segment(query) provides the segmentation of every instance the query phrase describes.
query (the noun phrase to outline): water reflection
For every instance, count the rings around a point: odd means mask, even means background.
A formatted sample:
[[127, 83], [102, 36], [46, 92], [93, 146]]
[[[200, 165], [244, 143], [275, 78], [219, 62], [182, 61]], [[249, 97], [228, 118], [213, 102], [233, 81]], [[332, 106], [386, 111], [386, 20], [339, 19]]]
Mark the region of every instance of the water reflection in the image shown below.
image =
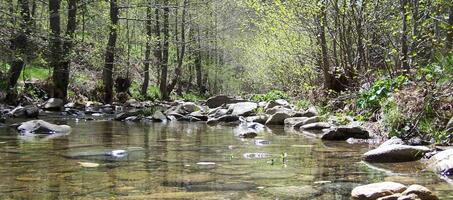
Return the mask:
[[[200, 123], [186, 123], [170, 122], [166, 124], [152, 123], [125, 123], [109, 121], [98, 121], [76, 122], [70, 120], [66, 122], [74, 128], [71, 134], [54, 137], [25, 140], [9, 129], [0, 129], [0, 199], [68, 199], [72, 198], [89, 199], [128, 198], [132, 199], [161, 198], [189, 198], [202, 199], [207, 197], [217, 199], [227, 198], [276, 199], [288, 199], [301, 197], [302, 193], [309, 194], [309, 199], [349, 199], [349, 194], [352, 188], [360, 184], [378, 181], [391, 180], [408, 184], [416, 183], [428, 186], [441, 197], [448, 197], [453, 189], [446, 183], [430, 172], [422, 171], [418, 163], [408, 163], [400, 165], [368, 166], [361, 162], [361, 154], [370, 147], [363, 145], [351, 145], [344, 142], [326, 142], [287, 132], [282, 128], [273, 127], [272, 132], [266, 131], [260, 134], [257, 139], [242, 140], [235, 136], [235, 127], [210, 127]], [[84, 168], [77, 162], [92, 162], [100, 165], [94, 168]], [[115, 156], [112, 152], [116, 150], [124, 156]], [[373, 168], [390, 170], [393, 174]], [[117, 150], [126, 150], [126, 155]]]

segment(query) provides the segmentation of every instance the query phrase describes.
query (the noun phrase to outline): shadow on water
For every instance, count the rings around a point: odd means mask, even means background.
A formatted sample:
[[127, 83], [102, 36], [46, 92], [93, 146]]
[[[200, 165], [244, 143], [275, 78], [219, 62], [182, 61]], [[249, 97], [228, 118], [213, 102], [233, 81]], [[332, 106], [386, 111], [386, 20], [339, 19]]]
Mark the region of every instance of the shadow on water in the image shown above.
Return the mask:
[[[448, 198], [453, 189], [445, 182], [429, 172], [423, 171], [423, 167], [418, 162], [393, 165], [370, 165], [361, 161], [361, 154], [371, 148], [366, 145], [351, 145], [344, 142], [325, 142], [278, 127], [259, 133], [256, 139], [241, 139], [235, 135], [235, 127], [227, 126], [207, 126], [202, 123], [126, 123], [110, 121], [83, 121], [67, 120], [68, 124], [74, 128], [70, 135], [51, 136], [30, 140], [19, 137], [13, 129], [0, 128], [0, 199], [69, 199], [73, 198], [90, 199], [126, 198], [135, 199], [158, 198], [235, 199], [240, 198], [263, 199], [349, 199], [351, 189], [361, 184], [387, 180], [411, 184], [415, 183], [425, 185], [437, 193], [440, 197]], [[80, 162], [93, 164], [91, 168], [82, 166]]]

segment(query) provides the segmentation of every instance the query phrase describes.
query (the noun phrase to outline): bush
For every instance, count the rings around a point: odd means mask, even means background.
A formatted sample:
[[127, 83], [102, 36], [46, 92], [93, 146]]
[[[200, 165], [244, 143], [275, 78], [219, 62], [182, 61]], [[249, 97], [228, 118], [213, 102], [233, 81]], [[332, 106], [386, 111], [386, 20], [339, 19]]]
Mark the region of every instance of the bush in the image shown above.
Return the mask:
[[251, 100], [256, 102], [267, 101], [274, 101], [280, 99], [288, 99], [289, 97], [290, 96], [286, 93], [282, 91], [278, 90], [271, 90], [271, 91], [265, 94], [256, 94], [251, 97]]
[[387, 79], [389, 78], [379, 80], [374, 83], [371, 88], [361, 93], [357, 103], [358, 108], [373, 111], [377, 110], [381, 107], [380, 105], [381, 101], [389, 97], [389, 95], [404, 84], [408, 82], [408, 77], [401, 75], [393, 79]]
[[195, 102], [199, 101], [204, 99], [204, 98], [194, 93], [189, 92], [187, 93], [183, 93], [183, 95], [181, 97], [184, 101]]
[[305, 109], [303, 110], [307, 109], [312, 106], [311, 102], [307, 100], [303, 99], [301, 100], [297, 100], [295, 104], [296, 108], [299, 109]]

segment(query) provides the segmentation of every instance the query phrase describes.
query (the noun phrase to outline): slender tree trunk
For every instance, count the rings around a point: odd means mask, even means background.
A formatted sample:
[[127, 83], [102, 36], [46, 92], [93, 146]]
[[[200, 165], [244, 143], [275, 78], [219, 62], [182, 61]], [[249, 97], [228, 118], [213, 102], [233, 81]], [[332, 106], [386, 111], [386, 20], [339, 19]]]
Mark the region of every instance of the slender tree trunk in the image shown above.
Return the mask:
[[408, 56], [407, 27], [407, 16], [408, 14], [406, 10], [407, 4], [407, 0], [400, 0], [400, 12], [402, 20], [401, 39], [401, 52], [400, 56], [401, 64], [401, 68], [407, 73], [409, 70]]
[[[64, 40], [62, 45], [62, 51], [63, 51], [61, 55], [55, 55], [51, 58], [55, 59], [59, 59], [50, 63], [54, 64], [53, 79], [54, 88], [54, 92], [53, 96], [56, 98], [60, 98], [66, 100], [67, 96], [67, 92], [69, 81], [70, 68], [71, 58], [71, 50], [73, 45], [74, 35], [76, 29], [77, 21], [76, 17], [77, 11], [77, 0], [68, 0], [68, 6], [67, 11], [68, 15], [67, 22], [67, 26]], [[59, 39], [55, 39], [56, 43], [53, 44], [55, 49], [61, 49], [57, 45], [62, 41]], [[59, 28], [59, 23], [55, 22], [54, 26], [58, 26]], [[56, 34], [55, 37], [60, 38], [59, 33], [58, 36]], [[52, 12], [55, 13], [59, 11], [57, 10]], [[59, 13], [55, 14], [58, 15]]]
[[153, 55], [155, 60], [154, 65], [156, 66], [157, 76], [157, 84], [160, 84], [160, 68], [162, 60], [162, 49], [161, 34], [160, 23], [159, 10], [157, 7], [155, 10], [155, 22], [154, 31], [156, 38], [156, 45], [153, 51]]
[[162, 51], [161, 70], [160, 91], [163, 99], [167, 99], [169, 98], [169, 94], [167, 90], [167, 86], [168, 66], [169, 46], [169, 2], [168, 0], [164, 0], [163, 17], [163, 32]]
[[168, 88], [168, 93], [171, 93], [180, 80], [181, 75], [182, 71], [183, 59], [184, 59], [186, 44], [185, 44], [186, 18], [189, 2], [188, 0], [184, 0], [183, 13], [182, 12], [181, 27], [181, 34], [179, 42], [180, 44], [180, 49], [178, 50], [177, 61], [177, 66], [175, 70], [175, 74], [174, 78]]
[[199, 94], [202, 95], [204, 94], [204, 90], [202, 76], [202, 66], [201, 41], [200, 28], [201, 27], [197, 26], [197, 45], [199, 45], [195, 48], [198, 49], [195, 51], [196, 53], [195, 61], [197, 82], [198, 90]]
[[449, 26], [447, 36], [446, 43], [446, 47], [447, 51], [452, 51], [453, 45], [453, 3], [451, 3], [449, 9], [449, 15], [448, 22]]
[[62, 54], [63, 56], [62, 41], [60, 35], [61, 30], [60, 23], [60, 4], [61, 4], [60, 0], [49, 0], [49, 20], [50, 28], [51, 32], [49, 42], [50, 48], [50, 53], [49, 64], [53, 71], [53, 91], [51, 96], [58, 98], [65, 98], [64, 91], [64, 86], [65, 78], [63, 74], [65, 73], [63, 67]]
[[[12, 59], [9, 64], [10, 68], [8, 72], [8, 76], [9, 78], [7, 84], [7, 92], [5, 102], [9, 104], [16, 104], [16, 85], [20, 75], [22, 71], [25, 66], [25, 62], [22, 55], [27, 54], [26, 49], [28, 42], [28, 36], [31, 32], [30, 28], [31, 18], [29, 8], [29, 4], [28, 0], [19, 0], [18, 3], [20, 8], [20, 12], [21, 16], [20, 23], [21, 30], [16, 34], [12, 36], [10, 49], [17, 54], [22, 56], [17, 56]], [[11, 15], [13, 16], [15, 15], [13, 6], [10, 7]], [[14, 17], [12, 20], [14, 24]]]
[[146, 97], [149, 84], [149, 76], [150, 74], [149, 69], [150, 61], [151, 47], [152, 27], [152, 15], [151, 0], [146, 10], [147, 21], [146, 22], [146, 31], [147, 35], [145, 51], [145, 55], [144, 72], [144, 79], [142, 87], [141, 94]]
[[111, 21], [109, 37], [105, 55], [105, 62], [103, 70], [104, 97], [104, 103], [112, 104], [113, 99], [113, 75], [115, 56], [115, 51], [117, 36], [117, 29], [119, 17], [119, 11], [117, 3], [117, 0], [110, 0], [110, 21]]
[[331, 76], [329, 72], [329, 68], [330, 68], [328, 55], [327, 42], [325, 34], [325, 28], [327, 20], [326, 19], [325, 7], [323, 4], [319, 18], [318, 20], [319, 24], [319, 40], [321, 48], [322, 65], [322, 69], [325, 83], [324, 85], [326, 89], [330, 89], [332, 88], [331, 84], [332, 86]]

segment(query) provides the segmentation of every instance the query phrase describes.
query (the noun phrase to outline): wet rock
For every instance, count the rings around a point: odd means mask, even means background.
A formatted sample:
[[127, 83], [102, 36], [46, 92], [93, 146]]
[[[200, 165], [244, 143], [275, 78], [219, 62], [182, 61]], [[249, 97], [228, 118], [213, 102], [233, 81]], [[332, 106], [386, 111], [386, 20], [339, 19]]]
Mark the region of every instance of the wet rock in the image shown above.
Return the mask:
[[369, 138], [369, 134], [367, 130], [366, 130], [362, 127], [358, 125], [345, 125], [347, 126], [342, 126], [331, 128], [326, 130], [321, 137], [321, 139], [326, 140], [346, 140], [350, 138], [363, 139], [367, 139]]
[[402, 194], [402, 195], [406, 195], [415, 194], [419, 199], [424, 200], [436, 200], [439, 198], [433, 194], [429, 189], [423, 186], [414, 184], [415, 185], [410, 185]]
[[221, 122], [229, 123], [234, 122], [238, 122], [239, 120], [239, 116], [231, 115], [226, 115], [216, 118], [212, 118], [208, 119], [207, 124], [209, 125], [213, 125], [217, 124]]
[[267, 123], [266, 122], [269, 118], [269, 116], [267, 115], [261, 114], [263, 115], [252, 116], [246, 117], [246, 121], [249, 122], [253, 122], [263, 124]]
[[288, 114], [293, 117], [295, 112], [295, 111], [292, 110], [292, 109], [284, 107], [285, 106], [275, 106], [275, 107], [268, 109], [267, 109], [265, 113], [269, 115], [272, 115], [279, 112], [283, 112]]
[[377, 200], [398, 200], [398, 198], [402, 197], [402, 194], [398, 193], [397, 193], [395, 194], [394, 194], [378, 198]]
[[161, 111], [158, 111], [154, 112], [154, 113], [152, 117], [153, 121], [161, 122], [165, 122], [167, 119], [167, 118]]
[[270, 116], [268, 120], [266, 121], [266, 125], [284, 125], [284, 120], [291, 117], [291, 115], [286, 112], [278, 112]]
[[395, 145], [388, 145], [380, 146], [377, 148], [367, 152], [363, 155], [363, 159], [368, 162], [384, 163], [391, 162], [402, 162], [415, 161], [421, 159], [423, 155], [431, 150], [427, 147], [421, 146], [417, 146], [401, 145], [397, 144]]
[[135, 111], [128, 111], [130, 112], [125, 112], [119, 113], [115, 115], [114, 120], [118, 121], [122, 121], [129, 117], [134, 116], [138, 115], [137, 114], [137, 112]]
[[56, 111], [60, 111], [62, 110], [64, 105], [64, 101], [62, 99], [56, 98], [50, 98], [50, 99], [46, 101], [43, 107], [46, 110]]
[[428, 167], [436, 173], [441, 175], [444, 176], [452, 176], [453, 174], [453, 149], [449, 149], [440, 152], [431, 157], [428, 161]]
[[269, 194], [277, 198], [278, 199], [309, 199], [319, 194], [319, 191], [314, 188], [314, 187], [307, 185], [303, 186], [291, 186], [273, 187], [265, 188], [264, 191]]
[[393, 194], [400, 193], [406, 190], [406, 186], [403, 185], [399, 183], [391, 182], [382, 182], [378, 183], [374, 183], [366, 185], [359, 186], [353, 189], [351, 193], [351, 195], [352, 199], [359, 200], [373, 200], [377, 199], [381, 197], [388, 196]]
[[277, 106], [280, 106], [289, 108], [289, 104], [286, 100], [282, 99], [278, 99], [278, 100], [268, 102], [265, 106], [264, 109], [267, 110], [273, 108]]
[[26, 107], [19, 106], [15, 108], [9, 112], [9, 115], [16, 118], [37, 118], [39, 115], [39, 109], [37, 106], [31, 105], [24, 106]]
[[189, 114], [189, 116], [194, 117], [200, 120], [201, 121], [206, 121], [208, 120], [208, 116], [205, 114], [200, 110], [198, 111], [196, 111]]
[[137, 116], [129, 116], [131, 117], [127, 117], [124, 121], [129, 122], [139, 122], [141, 119], [141, 117]]
[[201, 108], [199, 106], [192, 102], [184, 102], [181, 106], [183, 110], [189, 113], [193, 113], [193, 112], [201, 110]]
[[235, 99], [231, 97], [224, 95], [217, 95], [219, 96], [214, 96], [208, 99], [207, 98], [206, 105], [210, 108], [214, 108], [219, 107], [225, 104], [229, 104], [241, 102], [243, 102], [246, 100], [239, 99]]
[[24, 122], [16, 129], [18, 130], [22, 133], [67, 133], [71, 132], [71, 127], [67, 125], [60, 125], [52, 124], [48, 122], [41, 120], [33, 120], [31, 121]]
[[382, 148], [382, 146], [395, 145], [403, 145], [406, 143], [403, 140], [395, 136], [391, 138], [380, 145]]
[[301, 126], [300, 129], [305, 130], [320, 130], [330, 128], [332, 125], [330, 123], [324, 122], [315, 122], [317, 123], [312, 123]]
[[292, 118], [288, 118], [284, 120], [284, 125], [287, 126], [293, 127], [295, 125], [307, 120], [309, 118], [305, 117], [290, 117]]
[[254, 131], [247, 131], [249, 132], [244, 132], [239, 134], [239, 137], [244, 138], [255, 138], [257, 135], [258, 134]]
[[128, 107], [139, 108], [143, 108], [143, 105], [138, 101], [134, 99], [130, 99], [126, 101], [124, 105], [124, 106]]
[[253, 114], [255, 110], [258, 106], [257, 103], [251, 102], [239, 102], [241, 103], [231, 104], [229, 107], [229, 113], [231, 112], [232, 115], [243, 116], [249, 116]]
[[305, 117], [311, 117], [318, 116], [318, 113], [316, 108], [315, 107], [311, 107], [309, 108], [304, 112], [302, 116]]
[[292, 126], [296, 129], [298, 129], [302, 126], [313, 123], [319, 122], [319, 117], [315, 116], [311, 117], [305, 118], [305, 120], [303, 120], [293, 125], [295, 126]]

